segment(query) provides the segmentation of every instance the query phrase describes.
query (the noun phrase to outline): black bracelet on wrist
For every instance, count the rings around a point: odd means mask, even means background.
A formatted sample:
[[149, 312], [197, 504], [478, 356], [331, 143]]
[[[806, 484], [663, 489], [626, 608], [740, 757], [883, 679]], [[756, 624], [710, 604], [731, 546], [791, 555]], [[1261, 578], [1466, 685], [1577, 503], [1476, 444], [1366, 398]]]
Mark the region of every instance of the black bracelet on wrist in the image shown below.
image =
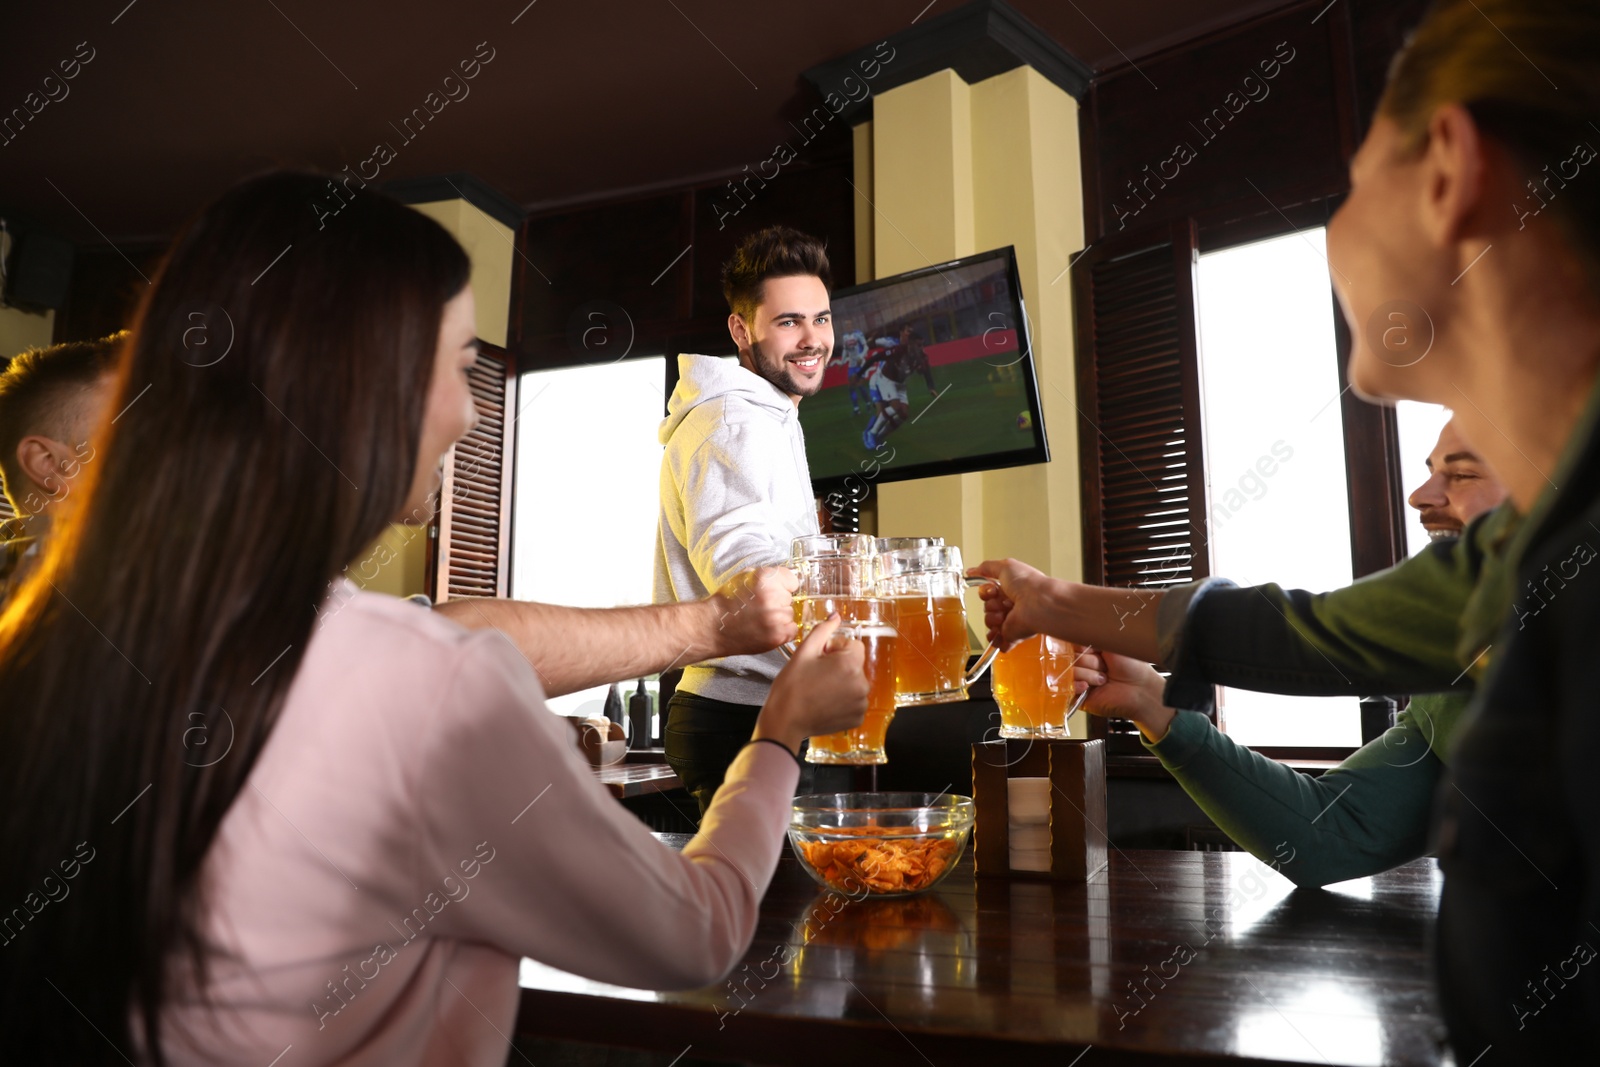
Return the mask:
[[799, 756], [784, 743], [773, 738], [758, 738], [750, 740], [749, 744], [764, 743], [775, 745], [796, 761], [797, 765], [803, 766]]

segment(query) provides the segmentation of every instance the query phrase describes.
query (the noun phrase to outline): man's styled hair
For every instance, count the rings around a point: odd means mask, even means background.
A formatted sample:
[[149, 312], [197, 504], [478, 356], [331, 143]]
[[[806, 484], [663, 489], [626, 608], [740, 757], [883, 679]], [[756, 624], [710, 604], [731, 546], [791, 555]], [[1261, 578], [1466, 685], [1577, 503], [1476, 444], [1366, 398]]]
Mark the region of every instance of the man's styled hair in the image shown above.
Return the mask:
[[731, 311], [748, 319], [762, 300], [764, 283], [768, 278], [796, 276], [817, 276], [831, 292], [832, 278], [825, 245], [822, 241], [787, 226], [771, 226], [755, 232], [743, 240], [720, 271], [723, 291]]
[[0, 471], [8, 494], [14, 500], [19, 499], [24, 483], [17, 459], [17, 448], [24, 437], [38, 433], [75, 445], [80, 442], [63, 440], [71, 433], [75, 419], [75, 404], [81, 392], [90, 388], [115, 366], [118, 350], [128, 331], [122, 331], [103, 338], [30, 349], [14, 357], [0, 373]]

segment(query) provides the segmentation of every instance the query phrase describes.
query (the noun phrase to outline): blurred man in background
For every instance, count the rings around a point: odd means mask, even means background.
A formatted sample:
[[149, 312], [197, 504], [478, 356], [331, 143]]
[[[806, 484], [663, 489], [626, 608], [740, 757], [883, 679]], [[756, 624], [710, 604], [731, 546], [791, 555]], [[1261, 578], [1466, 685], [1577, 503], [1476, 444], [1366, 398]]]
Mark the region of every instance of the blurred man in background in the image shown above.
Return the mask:
[[34, 558], [49, 529], [52, 509], [70, 496], [73, 482], [95, 455], [90, 439], [103, 414], [113, 390], [117, 352], [125, 331], [98, 340], [73, 342], [28, 350], [13, 358], [0, 376], [0, 479], [15, 516], [0, 526], [0, 601]]

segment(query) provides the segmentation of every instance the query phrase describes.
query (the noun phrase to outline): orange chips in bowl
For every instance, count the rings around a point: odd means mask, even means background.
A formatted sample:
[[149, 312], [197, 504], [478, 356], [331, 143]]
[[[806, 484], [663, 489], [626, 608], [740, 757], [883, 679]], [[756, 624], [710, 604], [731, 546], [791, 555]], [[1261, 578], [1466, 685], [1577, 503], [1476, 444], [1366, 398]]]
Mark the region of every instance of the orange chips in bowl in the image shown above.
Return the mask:
[[929, 888], [936, 883], [959, 855], [960, 845], [953, 839], [917, 837], [898, 839], [865, 836], [857, 840], [796, 842], [796, 846], [809, 867], [828, 885], [849, 892], [863, 885], [877, 893], [914, 893]]
[[970, 835], [973, 819], [972, 800], [947, 794], [881, 793], [877, 794], [831, 794], [796, 798], [789, 834], [794, 850], [809, 874], [821, 885], [852, 895], [904, 895], [927, 891], [947, 876], [959, 858]]

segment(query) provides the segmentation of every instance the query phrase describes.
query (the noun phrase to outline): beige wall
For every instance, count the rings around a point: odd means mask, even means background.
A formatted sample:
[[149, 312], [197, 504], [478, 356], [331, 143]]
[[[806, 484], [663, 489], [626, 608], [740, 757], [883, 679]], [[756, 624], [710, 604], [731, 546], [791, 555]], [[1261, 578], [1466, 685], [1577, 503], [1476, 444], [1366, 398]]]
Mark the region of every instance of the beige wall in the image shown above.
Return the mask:
[[0, 311], [0, 361], [10, 358], [29, 348], [47, 346], [51, 343], [53, 331], [53, 310], [37, 314], [10, 307], [2, 307]]
[[962, 546], [969, 563], [1010, 554], [1067, 579], [1081, 577], [1081, 541], [1077, 470], [1074, 339], [1067, 262], [1083, 245], [1082, 204], [1076, 101], [1025, 66], [971, 86], [947, 69], [877, 96], [872, 120], [855, 131], [857, 207], [871, 214], [870, 226], [857, 219], [859, 280], [884, 276], [1010, 244], [1016, 248], [1052, 458], [1047, 465], [889, 484], [879, 487], [879, 535], [941, 535]]
[[[478, 337], [503, 347], [507, 337], [514, 247], [512, 230], [464, 200], [455, 199], [414, 205], [416, 209], [439, 222], [459, 240], [472, 260], [471, 283], [475, 298]], [[348, 571], [350, 578], [365, 589], [402, 596], [427, 591], [424, 584], [425, 568], [431, 545], [424, 528], [394, 525]]]
[[453, 199], [413, 205], [415, 209], [436, 220], [454, 235], [466, 250], [472, 262], [471, 280], [477, 309], [478, 336], [483, 340], [504, 347], [507, 338], [514, 252], [514, 232], [465, 200]]
[[[875, 99], [873, 121], [856, 129], [857, 239], [858, 280], [880, 277], [1007, 245], [1015, 246], [1052, 459], [1046, 464], [981, 473], [885, 484], [879, 488], [877, 526], [880, 536], [939, 535], [960, 546], [969, 565], [987, 558], [1015, 556], [1058, 576], [1076, 580], [1082, 573], [1074, 338], [1068, 262], [1084, 245], [1077, 102], [1026, 66], [970, 86], [948, 69], [886, 92]], [[1086, 717], [1078, 716], [1071, 725], [1073, 736], [1085, 736]], [[968, 596], [969, 615], [978, 609], [976, 597]]]

